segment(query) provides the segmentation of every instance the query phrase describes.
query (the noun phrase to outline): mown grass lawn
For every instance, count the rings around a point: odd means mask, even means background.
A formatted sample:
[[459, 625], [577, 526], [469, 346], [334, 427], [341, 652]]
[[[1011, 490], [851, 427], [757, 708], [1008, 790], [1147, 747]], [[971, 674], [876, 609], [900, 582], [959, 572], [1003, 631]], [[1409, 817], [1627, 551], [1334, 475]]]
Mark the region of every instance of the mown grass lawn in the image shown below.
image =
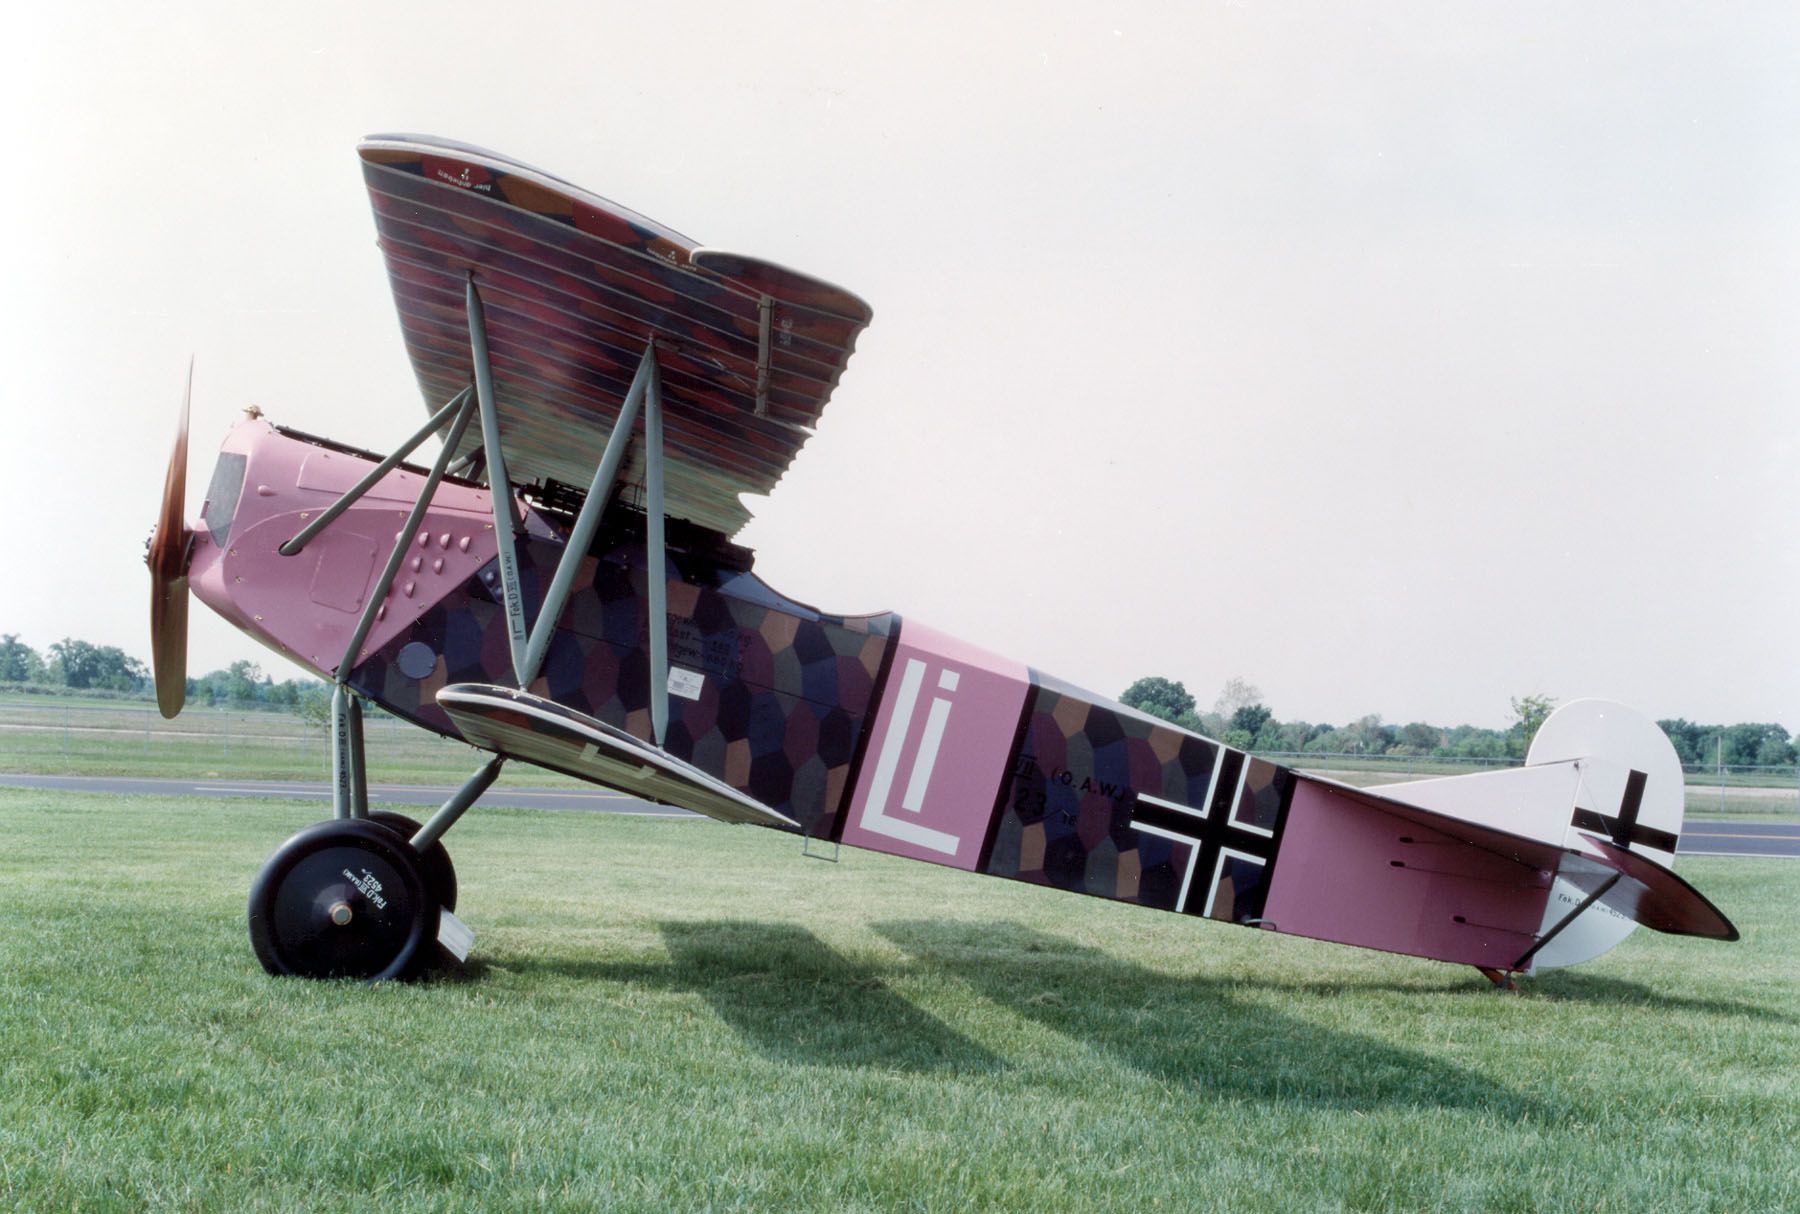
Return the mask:
[[1160, 915], [846, 850], [839, 865], [803, 860], [790, 837], [707, 822], [478, 809], [449, 836], [477, 949], [466, 972], [411, 986], [270, 980], [252, 960], [242, 926], [245, 891], [262, 858], [314, 811], [292, 805], [0, 792], [0, 1206], [43, 1209], [1242, 1210], [1378, 1209], [1787, 1210], [1800, 1208], [1800, 867], [1774, 860], [1690, 860], [1682, 868], [1744, 928], [1745, 941], [1729, 946], [1638, 933], [1608, 958], [1504, 996], [1472, 972]]

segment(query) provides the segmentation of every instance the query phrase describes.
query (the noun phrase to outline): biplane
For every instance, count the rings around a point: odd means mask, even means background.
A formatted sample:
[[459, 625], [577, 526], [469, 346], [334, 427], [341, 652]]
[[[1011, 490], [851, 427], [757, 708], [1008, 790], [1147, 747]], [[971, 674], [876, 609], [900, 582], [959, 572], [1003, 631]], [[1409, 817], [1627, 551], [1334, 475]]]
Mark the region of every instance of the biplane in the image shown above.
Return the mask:
[[[400, 978], [469, 948], [444, 835], [514, 759], [727, 822], [793, 833], [805, 848], [845, 845], [1231, 924], [1475, 966], [1497, 982], [1599, 956], [1637, 926], [1731, 941], [1736, 928], [1671, 868], [1683, 817], [1682, 771], [1657, 726], [1616, 704], [1577, 700], [1549, 717], [1520, 769], [1362, 789], [1293, 769], [1198, 735], [896, 614], [834, 615], [785, 596], [756, 575], [752, 553], [731, 540], [749, 516], [740, 495], [769, 493], [808, 439], [872, 313], [855, 294], [764, 260], [709, 248], [552, 175], [465, 144], [414, 136], [375, 136], [357, 149], [405, 343], [428, 414], [412, 436], [385, 456], [275, 424], [254, 411], [225, 435], [197, 522], [185, 522], [186, 401], [150, 551], [155, 685], [165, 716], [183, 706], [188, 591], [250, 636], [332, 683], [333, 816], [282, 842], [252, 883], [247, 921], [255, 955], [271, 974]], [[364, 702], [491, 756], [423, 823], [370, 807], [361, 730]], [[430, 465], [406, 461], [432, 437], [441, 441]]]

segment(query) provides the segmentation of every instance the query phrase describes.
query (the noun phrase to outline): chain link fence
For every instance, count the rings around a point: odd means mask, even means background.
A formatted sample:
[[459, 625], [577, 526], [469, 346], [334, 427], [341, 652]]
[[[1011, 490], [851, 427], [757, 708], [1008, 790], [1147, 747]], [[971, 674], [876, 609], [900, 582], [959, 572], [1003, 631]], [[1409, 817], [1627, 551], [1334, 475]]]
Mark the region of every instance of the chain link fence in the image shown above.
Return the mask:
[[[41, 702], [0, 702], [0, 770], [57, 774], [101, 774], [315, 781], [330, 779], [330, 747], [327, 727], [290, 712], [189, 707], [173, 720], [164, 719], [153, 705], [65, 702], [48, 698]], [[371, 777], [397, 781], [459, 781], [471, 770], [476, 759], [473, 749], [376, 711], [365, 714], [365, 745]]]
[[[331, 778], [327, 728], [289, 711], [189, 707], [175, 720], [165, 720], [152, 704], [67, 702], [47, 696], [40, 701], [0, 702], [0, 771], [320, 781]], [[458, 783], [483, 756], [461, 742], [443, 738], [375, 710], [365, 715], [365, 746], [372, 781]], [[1800, 770], [1796, 768], [1689, 764], [1686, 768], [1688, 812], [1800, 813]], [[1263, 758], [1362, 786], [1518, 766], [1512, 759], [1450, 759], [1421, 755], [1296, 752], [1265, 752]], [[545, 783], [566, 782], [545, 772]], [[526, 775], [522, 764], [509, 777]]]

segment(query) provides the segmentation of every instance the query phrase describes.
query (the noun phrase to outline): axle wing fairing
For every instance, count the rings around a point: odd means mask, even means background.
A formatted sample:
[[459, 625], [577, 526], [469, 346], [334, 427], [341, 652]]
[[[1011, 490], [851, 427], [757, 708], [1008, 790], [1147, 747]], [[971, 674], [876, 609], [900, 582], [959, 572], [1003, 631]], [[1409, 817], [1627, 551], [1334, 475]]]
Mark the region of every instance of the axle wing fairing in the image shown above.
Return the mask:
[[460, 683], [438, 691], [436, 698], [465, 738], [477, 746], [508, 757], [514, 757], [650, 800], [683, 808], [731, 824], [745, 823], [798, 830], [801, 824], [704, 771], [616, 727], [541, 697], [508, 688]]

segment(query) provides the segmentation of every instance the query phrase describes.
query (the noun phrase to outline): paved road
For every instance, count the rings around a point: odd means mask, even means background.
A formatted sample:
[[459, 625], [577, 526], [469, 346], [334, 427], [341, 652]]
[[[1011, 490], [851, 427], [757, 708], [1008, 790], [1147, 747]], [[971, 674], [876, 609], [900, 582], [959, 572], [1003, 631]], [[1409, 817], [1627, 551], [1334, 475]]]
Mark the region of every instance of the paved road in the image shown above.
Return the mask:
[[[276, 797], [316, 801], [329, 806], [331, 787], [324, 783], [290, 783], [232, 780], [200, 781], [177, 779], [0, 774], [0, 786], [100, 793], [198, 797]], [[1800, 858], [1800, 821], [1739, 823], [1728, 821], [1690, 821], [1680, 841], [1680, 854]], [[571, 791], [506, 787], [502, 783], [483, 795], [482, 804], [504, 807], [685, 817], [694, 815], [603, 790]], [[386, 785], [371, 787], [371, 800], [391, 805], [438, 806], [454, 791], [449, 787]]]
[[[272, 797], [322, 802], [328, 817], [332, 791], [325, 782], [274, 782], [254, 781], [0, 774], [0, 786], [79, 792], [188, 797]], [[502, 781], [483, 795], [480, 804], [501, 807], [632, 814], [652, 816], [694, 817], [685, 811], [651, 804], [597, 788], [590, 792], [506, 787]], [[378, 785], [370, 788], [371, 801], [384, 804], [434, 807], [442, 804], [455, 790], [449, 786]]]
[[1757, 822], [1737, 823], [1726, 820], [1690, 821], [1683, 831], [1678, 850], [1678, 855], [1725, 855], [1800, 858], [1800, 822]]

